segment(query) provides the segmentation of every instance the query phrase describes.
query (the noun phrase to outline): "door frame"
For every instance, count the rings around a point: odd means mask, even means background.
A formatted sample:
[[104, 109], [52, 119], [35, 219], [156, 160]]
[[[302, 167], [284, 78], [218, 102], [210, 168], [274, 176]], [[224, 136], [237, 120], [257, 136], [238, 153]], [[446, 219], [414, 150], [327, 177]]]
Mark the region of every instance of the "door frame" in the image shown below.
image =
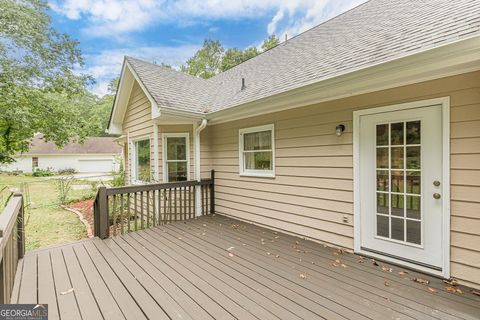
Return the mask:
[[[417, 270], [446, 278], [450, 278], [450, 96], [438, 98], [430, 99], [366, 109], [353, 112], [353, 154], [354, 176], [354, 251], [359, 254], [401, 265]], [[442, 194], [442, 255], [442, 271], [435, 270], [408, 262], [361, 249], [362, 238], [361, 225], [361, 204], [360, 189], [361, 185], [360, 176], [360, 120], [361, 116], [423, 107], [435, 105], [441, 105], [442, 110], [442, 185], [444, 188]]]

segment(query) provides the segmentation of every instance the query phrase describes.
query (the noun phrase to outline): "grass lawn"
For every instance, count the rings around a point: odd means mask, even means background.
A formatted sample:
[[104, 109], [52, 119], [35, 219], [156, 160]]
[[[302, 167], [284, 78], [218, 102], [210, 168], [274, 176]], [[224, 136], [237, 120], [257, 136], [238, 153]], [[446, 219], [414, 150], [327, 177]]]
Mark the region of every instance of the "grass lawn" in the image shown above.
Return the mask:
[[[86, 231], [85, 227], [80, 221], [76, 215], [60, 207], [54, 180], [42, 177], [36, 177], [21, 175], [16, 176], [0, 174], [0, 189], [7, 185], [10, 188], [20, 188], [24, 182], [28, 185], [30, 204], [25, 217], [25, 229], [26, 249], [27, 251], [46, 246], [64, 243], [86, 238]], [[81, 199], [91, 194], [93, 189], [87, 188], [85, 189], [71, 190], [68, 199], [73, 200]], [[89, 185], [82, 181], [75, 181], [73, 185]]]

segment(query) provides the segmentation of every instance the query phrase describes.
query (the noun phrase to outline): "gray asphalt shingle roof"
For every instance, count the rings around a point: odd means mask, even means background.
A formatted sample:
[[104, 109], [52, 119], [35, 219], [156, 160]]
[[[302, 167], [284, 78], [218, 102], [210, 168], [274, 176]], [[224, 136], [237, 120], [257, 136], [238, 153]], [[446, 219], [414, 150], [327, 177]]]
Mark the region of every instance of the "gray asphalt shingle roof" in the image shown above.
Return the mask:
[[53, 141], [46, 142], [43, 137], [43, 134], [38, 134], [33, 137], [29, 151], [23, 153], [24, 155], [51, 154], [53, 155], [58, 154], [120, 154], [123, 148], [116, 142], [114, 137], [90, 137], [85, 140], [83, 144], [76, 143], [72, 141], [68, 142], [63, 148], [58, 148]]
[[[235, 67], [206, 80], [198, 78], [173, 70], [132, 58], [126, 58], [159, 106], [174, 109], [201, 113], [217, 111], [253, 101], [375, 65], [472, 37], [480, 35], [480, 0], [372, 0], [305, 32]], [[246, 89], [241, 91], [241, 79], [245, 77]]]

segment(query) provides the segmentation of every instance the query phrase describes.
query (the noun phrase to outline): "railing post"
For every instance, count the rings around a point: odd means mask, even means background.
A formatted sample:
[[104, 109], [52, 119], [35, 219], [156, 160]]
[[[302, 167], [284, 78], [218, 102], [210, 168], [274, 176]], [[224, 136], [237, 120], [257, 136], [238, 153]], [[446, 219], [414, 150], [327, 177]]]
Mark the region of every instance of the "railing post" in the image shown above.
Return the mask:
[[109, 235], [108, 216], [108, 206], [106, 188], [105, 186], [100, 186], [98, 190], [97, 201], [94, 214], [96, 215], [95, 219], [97, 222], [98, 228], [95, 229], [95, 235], [102, 239], [106, 239]]
[[24, 213], [25, 209], [24, 204], [25, 206], [23, 194], [19, 193], [17, 193], [13, 196], [17, 197], [21, 197], [21, 205], [20, 210], [18, 214], [17, 221], [17, 236], [18, 234], [17, 241], [18, 259], [24, 258], [23, 257], [25, 252], [25, 244], [24, 223]]
[[215, 213], [215, 171], [213, 170], [211, 170], [211, 176], [210, 195], [210, 213], [213, 214]]

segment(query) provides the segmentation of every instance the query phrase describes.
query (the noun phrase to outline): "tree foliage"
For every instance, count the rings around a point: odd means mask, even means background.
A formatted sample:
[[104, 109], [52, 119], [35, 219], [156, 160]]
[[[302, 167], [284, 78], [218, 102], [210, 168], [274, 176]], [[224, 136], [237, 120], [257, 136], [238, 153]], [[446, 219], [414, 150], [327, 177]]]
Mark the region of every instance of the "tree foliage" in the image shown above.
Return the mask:
[[186, 65], [181, 66], [181, 71], [196, 76], [207, 79], [219, 73], [227, 70], [257, 55], [278, 45], [280, 40], [274, 35], [272, 35], [265, 39], [261, 46], [261, 52], [255, 47], [249, 47], [243, 50], [236, 48], [230, 48], [225, 50], [219, 40], [205, 40], [202, 48], [197, 51], [194, 56], [187, 60]]
[[80, 140], [84, 137], [83, 128], [85, 124], [76, 103], [85, 97], [86, 87], [91, 78], [73, 73], [74, 67], [83, 65], [83, 60], [77, 43], [66, 34], [58, 33], [51, 25], [51, 20], [47, 13], [48, 7], [43, 0], [0, 0], [0, 141], [0, 163], [12, 161], [12, 154], [28, 150], [29, 141], [36, 132], [43, 132], [46, 140], [54, 141], [59, 146], [63, 145], [75, 136]]

